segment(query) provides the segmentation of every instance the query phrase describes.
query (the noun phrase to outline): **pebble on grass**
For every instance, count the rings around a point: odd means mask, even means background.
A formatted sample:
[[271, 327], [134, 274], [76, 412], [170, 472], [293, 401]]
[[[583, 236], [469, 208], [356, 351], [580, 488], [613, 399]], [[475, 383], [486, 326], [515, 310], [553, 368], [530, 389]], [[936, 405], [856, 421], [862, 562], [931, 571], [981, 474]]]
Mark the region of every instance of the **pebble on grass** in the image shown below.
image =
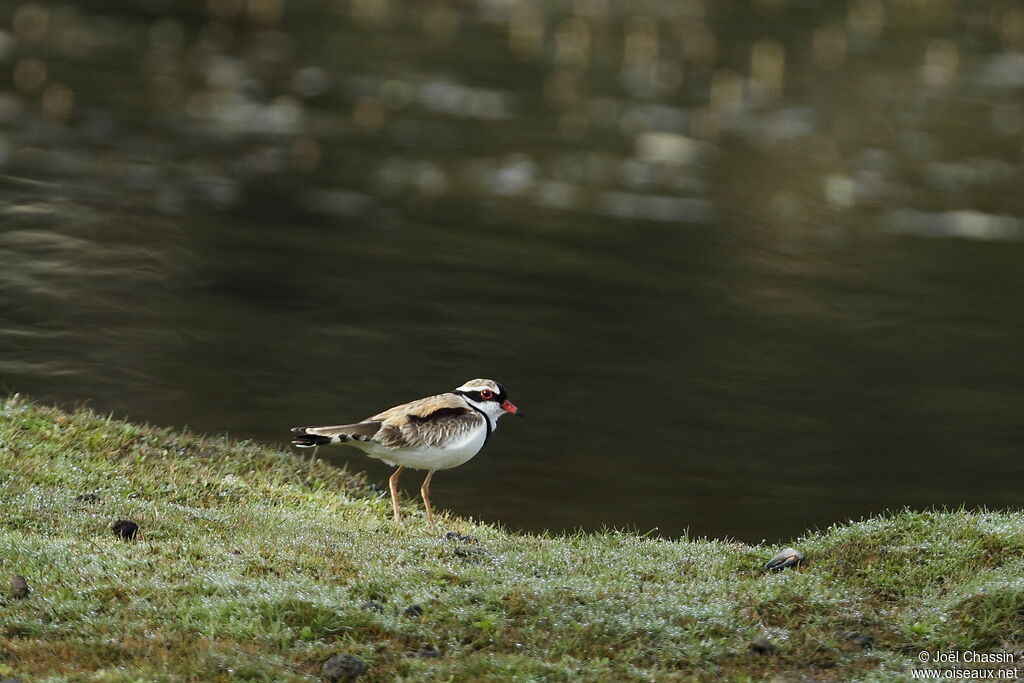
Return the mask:
[[766, 636], [762, 635], [757, 638], [750, 644], [749, 648], [753, 653], [761, 655], [766, 655], [774, 653], [777, 649], [776, 647]]
[[360, 604], [360, 608], [367, 611], [371, 611], [379, 613], [384, 613], [384, 606], [380, 603], [376, 601], [371, 600], [367, 600]]
[[436, 647], [428, 644], [415, 651], [408, 651], [404, 653], [406, 657], [413, 658], [435, 658], [440, 657], [440, 653]]
[[786, 568], [799, 565], [805, 558], [804, 554], [795, 548], [790, 547], [783, 550], [778, 553], [765, 564], [766, 568], [773, 571], [780, 571]]
[[475, 546], [458, 546], [452, 550], [453, 555], [465, 560], [478, 561], [490, 556], [490, 552], [483, 548]]
[[366, 671], [366, 668], [364, 663], [356, 657], [350, 654], [340, 654], [332, 657], [325, 661], [322, 666], [321, 672], [322, 678], [330, 683], [334, 683], [342, 681], [352, 681]]
[[75, 497], [75, 501], [82, 502], [94, 502], [99, 501], [100, 497], [97, 493], [91, 492], [79, 494]]
[[14, 575], [11, 580], [10, 584], [12, 596], [17, 599], [27, 598], [31, 591], [24, 576], [18, 575]]
[[873, 649], [874, 643], [873, 636], [855, 631], [848, 631], [843, 633], [843, 637], [847, 640], [857, 645], [866, 650]]
[[403, 612], [406, 617], [415, 618], [421, 617], [424, 611], [422, 607], [416, 603], [405, 608], [404, 612]]
[[117, 520], [112, 523], [110, 528], [117, 537], [126, 540], [134, 540], [138, 534], [139, 528], [137, 524], [128, 520]]

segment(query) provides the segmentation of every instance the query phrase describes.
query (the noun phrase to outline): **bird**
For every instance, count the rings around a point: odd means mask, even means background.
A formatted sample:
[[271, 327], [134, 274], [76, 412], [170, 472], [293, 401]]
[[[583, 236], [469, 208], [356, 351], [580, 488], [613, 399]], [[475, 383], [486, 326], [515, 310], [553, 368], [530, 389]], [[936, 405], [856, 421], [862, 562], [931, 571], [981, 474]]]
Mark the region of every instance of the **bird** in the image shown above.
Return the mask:
[[433, 523], [432, 509], [429, 497], [429, 485], [435, 471], [456, 467], [470, 460], [479, 452], [496, 428], [497, 420], [507, 413], [523, 417], [523, 412], [509, 400], [505, 386], [493, 380], [480, 378], [467, 381], [452, 391], [419, 399], [396, 406], [355, 423], [331, 426], [310, 426], [293, 428], [292, 444], [303, 449], [332, 444], [347, 444], [360, 449], [367, 455], [397, 468], [388, 480], [395, 522], [401, 521], [397, 489], [399, 476], [406, 468], [428, 470], [420, 490], [428, 520]]

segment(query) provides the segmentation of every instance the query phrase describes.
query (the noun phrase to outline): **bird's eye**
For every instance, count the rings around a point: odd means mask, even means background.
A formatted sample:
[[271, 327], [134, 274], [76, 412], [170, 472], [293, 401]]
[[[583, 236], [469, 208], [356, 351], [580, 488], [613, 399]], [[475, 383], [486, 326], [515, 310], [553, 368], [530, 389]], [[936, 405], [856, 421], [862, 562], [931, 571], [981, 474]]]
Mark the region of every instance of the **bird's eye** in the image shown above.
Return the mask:
[[480, 391], [480, 395], [482, 399], [487, 400], [492, 399], [494, 395], [492, 391], [484, 389]]

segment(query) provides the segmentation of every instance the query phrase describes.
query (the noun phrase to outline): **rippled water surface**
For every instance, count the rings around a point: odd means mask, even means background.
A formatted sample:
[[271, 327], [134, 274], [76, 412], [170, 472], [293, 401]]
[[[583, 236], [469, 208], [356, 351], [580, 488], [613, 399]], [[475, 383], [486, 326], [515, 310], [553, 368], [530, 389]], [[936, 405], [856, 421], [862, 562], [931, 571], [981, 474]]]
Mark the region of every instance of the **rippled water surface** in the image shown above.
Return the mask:
[[[774, 0], [745, 3], [484, 0], [460, 3], [149, 1], [137, 3], [3, 3], [0, 18], [0, 385], [42, 400], [283, 445], [291, 425], [345, 421], [485, 375], [504, 382], [529, 419], [504, 422], [478, 458], [434, 479], [434, 502], [455, 512], [530, 530], [626, 526], [663, 533], [774, 539], [891, 508], [953, 505], [1020, 506], [1024, 441], [1024, 11], [1012, 3], [989, 7], [871, 0], [819, 4]], [[341, 448], [323, 455], [382, 481], [388, 468]]]

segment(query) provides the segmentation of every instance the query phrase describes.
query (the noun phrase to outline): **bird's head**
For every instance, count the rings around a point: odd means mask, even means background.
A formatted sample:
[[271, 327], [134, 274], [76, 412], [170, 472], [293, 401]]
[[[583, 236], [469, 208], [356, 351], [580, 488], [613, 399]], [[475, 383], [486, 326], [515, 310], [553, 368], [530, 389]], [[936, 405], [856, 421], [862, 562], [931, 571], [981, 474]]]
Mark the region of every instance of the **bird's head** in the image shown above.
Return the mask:
[[499, 383], [489, 379], [473, 379], [454, 390], [454, 393], [461, 395], [467, 402], [483, 412], [494, 422], [504, 414], [508, 413], [524, 417], [523, 413], [509, 400], [505, 388]]

